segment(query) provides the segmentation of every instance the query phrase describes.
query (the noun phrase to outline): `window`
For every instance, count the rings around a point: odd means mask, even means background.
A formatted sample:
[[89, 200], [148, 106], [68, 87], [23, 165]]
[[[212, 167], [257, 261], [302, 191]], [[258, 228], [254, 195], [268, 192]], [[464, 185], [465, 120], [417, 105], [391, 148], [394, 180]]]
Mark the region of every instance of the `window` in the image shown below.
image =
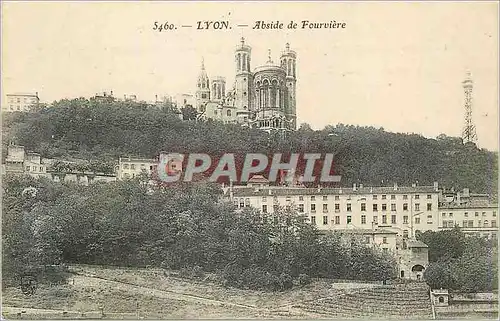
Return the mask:
[[328, 216], [323, 216], [323, 225], [327, 225], [328, 223]]
[[334, 203], [335, 208], [335, 212], [339, 212], [340, 210], [340, 204], [336, 203], [335, 205]]
[[449, 217], [452, 218], [453, 217], [453, 213], [449, 213]]
[[432, 203], [427, 203], [427, 211], [432, 211]]
[[129, 169], [129, 164], [124, 164], [123, 167], [123, 169]]
[[484, 223], [484, 227], [488, 227], [488, 220], [485, 220]]
[[378, 222], [378, 216], [373, 216], [373, 223], [377, 224]]
[[335, 200], [339, 200], [339, 196], [337, 194], [335, 197]]
[[430, 194], [428, 194], [427, 197], [427, 199], [432, 199], [432, 195]]
[[311, 224], [316, 225], [316, 217], [315, 216], [311, 216], [310, 219], [311, 220]]
[[479, 216], [479, 212], [475, 212], [475, 216], [478, 217]]
[[406, 216], [403, 216], [403, 224], [408, 224], [408, 216], [404, 215]]
[[394, 212], [396, 211], [396, 204], [391, 204], [391, 211]]
[[473, 220], [469, 220], [468, 223], [468, 227], [470, 228], [474, 227], [474, 225]]
[[351, 212], [351, 205], [349, 202], [346, 206], [346, 208], [347, 212]]
[[262, 205], [262, 211], [263, 213], [267, 213], [267, 205]]
[[396, 196], [395, 195], [391, 195], [391, 200], [395, 200], [396, 198]]
[[312, 204], [310, 205], [311, 211], [312, 212], [314, 212], [312, 213], [316, 212], [316, 204]]
[[242, 198], [240, 198], [240, 203], [239, 203], [241, 208], [245, 207], [244, 206], [244, 199]]
[[323, 212], [326, 213], [328, 212], [328, 204], [323, 204]]
[[486, 216], [486, 212], [482, 212], [482, 216]]
[[361, 211], [366, 211], [366, 203], [361, 203]]
[[387, 224], [387, 215], [382, 215], [382, 224]]
[[231, 115], [231, 110], [227, 110], [227, 116], [230, 117]]
[[492, 220], [491, 223], [491, 227], [497, 227], [496, 220]]
[[446, 217], [446, 213], [442, 213], [442, 217]]
[[416, 218], [415, 219], [415, 224], [420, 224], [420, 218], [418, 217]]
[[373, 204], [373, 212], [377, 212], [378, 210], [378, 205], [377, 204]]
[[245, 200], [245, 207], [249, 207], [250, 205], [250, 200], [251, 199], [247, 198]]
[[496, 211], [493, 211], [492, 214], [493, 217], [496, 217]]
[[386, 195], [382, 195], [382, 200], [385, 200], [386, 199]]
[[387, 209], [387, 204], [382, 204], [382, 211], [386, 211]]
[[325, 195], [324, 197], [323, 195], [323, 201], [327, 201], [328, 199], [329, 198]]
[[130, 167], [131, 170], [135, 170], [135, 164], [131, 164]]
[[[466, 228], [468, 225], [468, 221], [467, 220], [463, 220], [462, 225], [462, 227]], [[443, 223], [444, 225], [444, 220]]]
[[464, 215], [464, 217], [468, 217], [468, 212], [465, 212]]
[[299, 196], [299, 201], [304, 201], [304, 200], [303, 196]]
[[338, 224], [336, 225], [340, 224], [340, 216], [335, 216], [335, 224]]
[[403, 200], [405, 200], [409, 197], [407, 195], [403, 195]]
[[377, 195], [373, 195], [373, 200], [377, 200]]
[[391, 224], [397, 224], [396, 219], [396, 215], [392, 215], [391, 218]]
[[386, 253], [388, 252], [388, 248], [383, 248], [383, 252]]
[[403, 206], [403, 211], [408, 211], [408, 203], [404, 203]]
[[30, 166], [26, 166], [26, 171], [30, 171]]
[[383, 244], [387, 244], [387, 237], [383, 237]]
[[43, 167], [41, 165], [39, 168], [40, 173], [41, 172], [43, 172]]
[[420, 205], [421, 204], [417, 203], [415, 205], [415, 210], [418, 211], [420, 210]]
[[416, 200], [420, 198], [418, 197], [421, 196], [417, 194], [416, 196], [415, 194], [415, 198]]
[[299, 204], [298, 207], [298, 211], [302, 213], [304, 212], [304, 204]]
[[347, 216], [347, 224], [350, 224], [351, 222], [351, 216]]
[[279, 206], [277, 205], [273, 205], [273, 213], [277, 213], [279, 210]]
[[366, 215], [362, 215], [361, 218], [361, 224], [366, 224]]
[[262, 198], [262, 202], [267, 202], [267, 200], [266, 196], [263, 196]]
[[365, 237], [365, 242], [366, 244], [370, 244], [370, 237], [368, 236]]
[[286, 202], [289, 202], [287, 203], [291, 202], [291, 197], [290, 196], [286, 196]]
[[315, 201], [315, 196], [311, 196], [311, 201]]

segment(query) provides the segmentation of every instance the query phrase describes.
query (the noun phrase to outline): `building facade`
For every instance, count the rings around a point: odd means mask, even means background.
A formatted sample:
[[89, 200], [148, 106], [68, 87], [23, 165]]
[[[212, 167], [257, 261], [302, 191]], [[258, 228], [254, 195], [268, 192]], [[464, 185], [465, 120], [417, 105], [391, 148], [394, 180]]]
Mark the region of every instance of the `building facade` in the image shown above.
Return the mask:
[[32, 107], [36, 107], [40, 104], [40, 100], [37, 93], [17, 93], [15, 94], [7, 94], [7, 104], [3, 106], [2, 111], [7, 112], [28, 112], [32, 110]]
[[296, 62], [297, 54], [286, 43], [285, 50], [281, 53], [279, 65], [273, 62], [270, 50], [267, 63], [252, 70], [251, 65], [252, 48], [241, 38], [241, 44], [235, 49], [235, 81], [232, 88], [228, 90], [225, 78], [220, 76], [209, 78], [203, 61], [197, 84], [195, 99], [195, 106], [202, 119], [209, 119], [218, 120], [227, 123], [235, 123], [254, 128], [258, 128], [270, 132], [296, 130]]
[[395, 231], [401, 237], [413, 237], [416, 231], [438, 230], [439, 224], [438, 210], [439, 192], [437, 183], [433, 186], [424, 186], [402, 187], [395, 185], [391, 187], [365, 187], [355, 185], [351, 188], [315, 188], [293, 187], [275, 187], [271, 186], [259, 187], [234, 187], [228, 192], [228, 196], [234, 204], [240, 207], [251, 206], [271, 215], [282, 206], [296, 208], [299, 213], [303, 213], [320, 230], [341, 230], [354, 228], [375, 230], [380, 229]]

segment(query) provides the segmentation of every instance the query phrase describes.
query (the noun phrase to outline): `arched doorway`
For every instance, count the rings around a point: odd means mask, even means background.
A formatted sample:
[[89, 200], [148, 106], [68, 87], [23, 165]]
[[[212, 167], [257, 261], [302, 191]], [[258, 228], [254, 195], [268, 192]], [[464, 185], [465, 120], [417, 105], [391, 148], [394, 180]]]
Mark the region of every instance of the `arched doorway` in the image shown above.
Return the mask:
[[421, 264], [417, 264], [413, 266], [411, 270], [412, 273], [411, 278], [414, 279], [419, 280], [423, 280], [423, 274], [425, 269], [424, 266], [420, 265]]

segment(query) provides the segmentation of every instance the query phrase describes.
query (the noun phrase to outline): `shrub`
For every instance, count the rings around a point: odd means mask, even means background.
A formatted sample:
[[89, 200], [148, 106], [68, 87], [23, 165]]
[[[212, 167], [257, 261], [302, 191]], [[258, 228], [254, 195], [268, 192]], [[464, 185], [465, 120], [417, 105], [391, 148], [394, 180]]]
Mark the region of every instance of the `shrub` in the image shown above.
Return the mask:
[[200, 266], [195, 266], [191, 267], [186, 267], [182, 268], [179, 272], [179, 276], [184, 278], [191, 279], [199, 279], [204, 278], [205, 274], [203, 270]]
[[300, 274], [298, 277], [298, 282], [300, 286], [304, 286], [310, 284], [311, 282], [311, 278], [306, 274]]

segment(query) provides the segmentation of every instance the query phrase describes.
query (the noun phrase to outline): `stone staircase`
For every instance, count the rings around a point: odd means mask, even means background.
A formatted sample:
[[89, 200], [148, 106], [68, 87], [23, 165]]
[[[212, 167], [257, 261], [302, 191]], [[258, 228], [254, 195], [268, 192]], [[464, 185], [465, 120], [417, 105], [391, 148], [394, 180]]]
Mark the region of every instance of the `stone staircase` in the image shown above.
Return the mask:
[[368, 318], [372, 319], [376, 318], [385, 319], [432, 319], [432, 310], [429, 296], [428, 287], [424, 282], [402, 285], [379, 286], [367, 289], [354, 290], [339, 296], [329, 297], [294, 305], [292, 308], [323, 316], [326, 318]]

